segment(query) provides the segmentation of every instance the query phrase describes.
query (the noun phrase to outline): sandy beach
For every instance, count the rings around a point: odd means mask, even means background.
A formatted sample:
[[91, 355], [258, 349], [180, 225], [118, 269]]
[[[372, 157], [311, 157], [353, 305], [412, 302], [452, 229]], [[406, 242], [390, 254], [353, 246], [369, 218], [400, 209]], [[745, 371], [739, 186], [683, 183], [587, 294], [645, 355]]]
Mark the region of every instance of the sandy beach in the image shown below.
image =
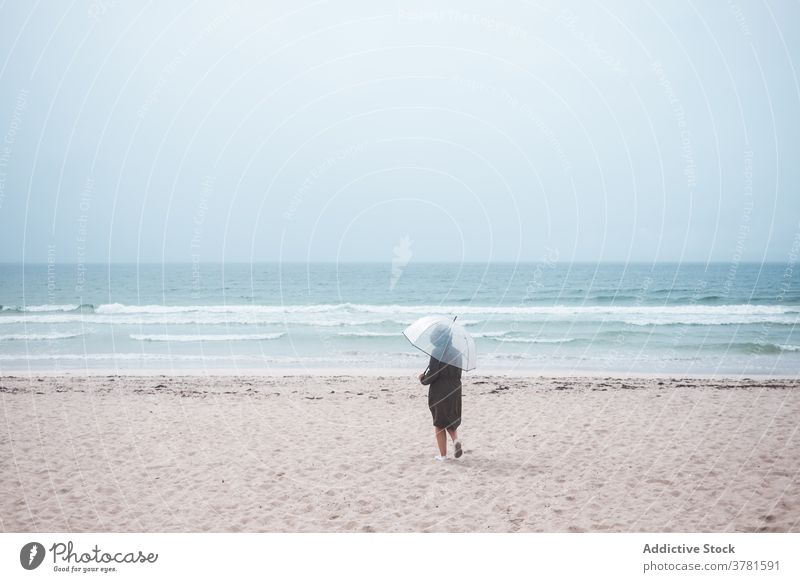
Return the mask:
[[4, 376], [0, 382], [4, 426], [0, 438], [0, 527], [3, 531], [214, 532], [625, 532], [787, 532], [800, 530], [800, 434], [800, 379], [540, 377], [470, 376], [465, 376], [462, 436], [467, 453], [460, 459], [437, 462], [425, 387], [397, 375], [369, 376]]

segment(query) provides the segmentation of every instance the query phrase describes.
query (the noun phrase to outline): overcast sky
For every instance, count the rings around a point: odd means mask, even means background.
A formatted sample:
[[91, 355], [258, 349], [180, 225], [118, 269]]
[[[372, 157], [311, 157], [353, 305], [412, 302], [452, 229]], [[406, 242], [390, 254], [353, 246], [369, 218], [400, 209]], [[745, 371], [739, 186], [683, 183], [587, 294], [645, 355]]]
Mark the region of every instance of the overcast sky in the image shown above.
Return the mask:
[[670, 261], [789, 260], [800, 226], [800, 44], [798, 3], [618, 2], [589, 5], [583, 2], [363, 2], [178, 3], [49, 1], [3, 3], [0, 20], [0, 261], [162, 261], [386, 260], [395, 253], [413, 252], [414, 260], [538, 260], [556, 250], [559, 260]]

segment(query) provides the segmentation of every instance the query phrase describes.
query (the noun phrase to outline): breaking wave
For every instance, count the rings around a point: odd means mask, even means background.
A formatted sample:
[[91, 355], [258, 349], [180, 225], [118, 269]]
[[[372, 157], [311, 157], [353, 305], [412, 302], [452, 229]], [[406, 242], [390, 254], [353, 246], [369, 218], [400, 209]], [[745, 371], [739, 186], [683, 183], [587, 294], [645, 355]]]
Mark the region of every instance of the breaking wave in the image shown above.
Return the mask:
[[131, 334], [129, 338], [139, 341], [162, 342], [200, 342], [223, 341], [229, 342], [238, 341], [259, 341], [279, 339], [286, 334], [282, 332], [277, 333], [257, 334], [190, 334], [186, 335], [174, 334]]

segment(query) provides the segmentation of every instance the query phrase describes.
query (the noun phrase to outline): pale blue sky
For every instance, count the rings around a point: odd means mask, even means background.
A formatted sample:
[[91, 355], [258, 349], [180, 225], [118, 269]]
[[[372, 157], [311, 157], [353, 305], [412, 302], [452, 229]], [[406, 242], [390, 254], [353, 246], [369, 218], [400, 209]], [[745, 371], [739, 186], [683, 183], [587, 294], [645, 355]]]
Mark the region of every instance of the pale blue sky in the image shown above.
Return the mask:
[[407, 235], [414, 260], [540, 260], [555, 248], [560, 260], [670, 261], [789, 260], [800, 226], [800, 94], [798, 72], [800, 6], [795, 2], [746, 3], [516, 2], [310, 2], [149, 4], [108, 0], [66, 3], [49, 1], [3, 4], [0, 18], [0, 261], [160, 261], [389, 260]]

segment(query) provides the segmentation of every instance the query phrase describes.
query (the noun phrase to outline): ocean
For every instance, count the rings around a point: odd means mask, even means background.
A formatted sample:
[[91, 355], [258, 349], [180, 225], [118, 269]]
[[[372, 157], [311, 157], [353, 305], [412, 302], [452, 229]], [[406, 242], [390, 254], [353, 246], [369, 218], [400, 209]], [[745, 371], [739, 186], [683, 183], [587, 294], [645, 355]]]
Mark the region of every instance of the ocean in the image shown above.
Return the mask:
[[401, 331], [416, 318], [429, 314], [456, 315], [477, 340], [478, 372], [796, 375], [800, 372], [800, 287], [789, 264], [564, 264], [544, 260], [538, 263], [396, 263], [224, 264], [0, 265], [0, 372], [107, 370], [142, 370], [187, 371], [277, 369], [424, 369], [427, 358], [407, 343]]

